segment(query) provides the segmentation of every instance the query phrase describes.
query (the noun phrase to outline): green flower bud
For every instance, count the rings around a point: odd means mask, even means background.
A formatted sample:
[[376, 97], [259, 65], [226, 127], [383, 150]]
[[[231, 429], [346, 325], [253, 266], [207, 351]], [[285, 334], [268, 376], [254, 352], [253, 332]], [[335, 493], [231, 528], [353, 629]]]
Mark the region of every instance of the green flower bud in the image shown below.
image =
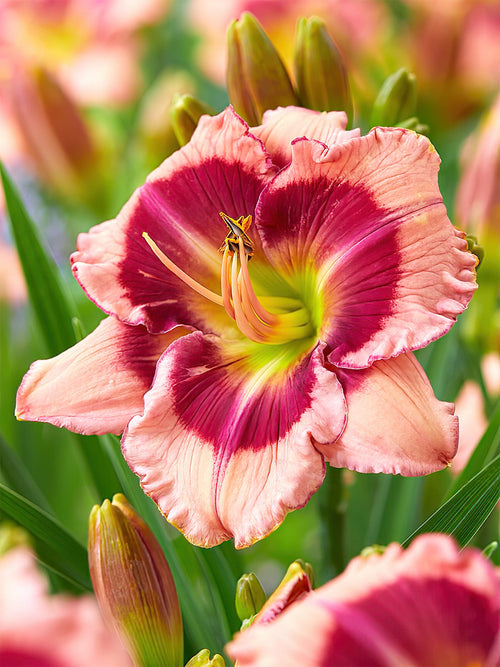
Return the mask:
[[466, 238], [468, 250], [475, 255], [478, 259], [478, 263], [475, 268], [478, 268], [482, 262], [484, 258], [484, 249], [478, 242], [477, 237], [471, 234], [467, 234]]
[[262, 587], [255, 574], [251, 573], [242, 575], [237, 583], [235, 601], [236, 611], [241, 622], [259, 612], [266, 600], [266, 596]]
[[280, 106], [297, 105], [298, 100], [285, 67], [275, 48], [260, 24], [254, 16], [248, 12], [244, 12], [239, 20], [235, 20], [229, 27], [227, 34], [227, 63], [226, 80], [230, 101], [236, 110], [251, 126], [260, 124], [264, 111]]
[[313, 568], [311, 564], [301, 559], [297, 559], [292, 565], [297, 564], [303, 571], [307, 576], [310, 582], [311, 588], [314, 588], [315, 580], [315, 576]]
[[300, 560], [296, 560], [290, 565], [284, 577], [276, 589], [269, 597], [254, 619], [254, 623], [264, 623], [270, 621], [282, 612], [285, 608], [310, 591], [311, 591], [311, 581], [309, 575], [312, 569], [310, 565]]
[[424, 124], [420, 123], [419, 119], [415, 116], [398, 122], [397, 125], [399, 127], [409, 129], [414, 131], [420, 134], [428, 135], [429, 131], [429, 126]]
[[186, 663], [186, 667], [225, 667], [225, 662], [222, 656], [216, 653], [211, 660], [210, 657], [210, 653], [208, 649], [203, 649]]
[[396, 126], [400, 122], [415, 116], [417, 98], [416, 85], [416, 78], [414, 74], [408, 72], [405, 68], [401, 68], [386, 79], [375, 101], [373, 108], [370, 122], [372, 126]]
[[206, 114], [211, 115], [215, 115], [216, 111], [209, 106], [190, 95], [178, 95], [174, 100], [170, 110], [171, 119], [174, 132], [177, 140], [181, 147], [189, 142], [201, 116]]
[[382, 555], [386, 549], [386, 546], [375, 544], [366, 547], [361, 551], [360, 556], [364, 558], [374, 555]]
[[137, 666], [144, 667], [180, 667], [183, 662], [183, 637], [181, 616], [174, 581], [162, 550], [148, 526], [133, 509], [122, 494], [115, 494], [112, 503], [107, 500], [101, 506], [95, 505], [89, 517], [89, 567], [94, 590], [104, 618], [117, 631]]
[[493, 554], [497, 549], [499, 545], [499, 541], [493, 541], [487, 545], [483, 550], [482, 552], [485, 557], [489, 559], [491, 559], [491, 558]]
[[321, 111], [346, 111], [348, 117], [352, 119], [352, 103], [346, 71], [340, 54], [337, 47], [328, 32], [324, 21], [316, 16], [309, 18], [301, 18], [298, 25], [295, 43], [294, 58], [296, 80], [299, 96], [302, 106]]

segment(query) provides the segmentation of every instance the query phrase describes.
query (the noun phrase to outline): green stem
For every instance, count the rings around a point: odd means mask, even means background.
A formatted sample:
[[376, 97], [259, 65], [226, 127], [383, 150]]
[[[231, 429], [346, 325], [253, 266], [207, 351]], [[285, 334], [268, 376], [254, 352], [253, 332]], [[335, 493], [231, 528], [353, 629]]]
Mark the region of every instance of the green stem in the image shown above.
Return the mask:
[[322, 579], [329, 579], [342, 572], [345, 566], [346, 551], [345, 546], [345, 524], [346, 506], [344, 490], [343, 470], [327, 466], [327, 470], [323, 484], [318, 492], [319, 512], [321, 529], [322, 561], [321, 565]]

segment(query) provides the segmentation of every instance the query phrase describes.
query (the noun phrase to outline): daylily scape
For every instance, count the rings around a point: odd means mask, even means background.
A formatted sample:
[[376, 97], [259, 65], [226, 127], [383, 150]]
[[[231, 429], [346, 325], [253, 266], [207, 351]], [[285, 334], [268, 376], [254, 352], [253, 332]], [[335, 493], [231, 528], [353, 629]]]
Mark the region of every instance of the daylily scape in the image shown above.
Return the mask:
[[44, 421], [84, 434], [123, 433], [122, 453], [164, 515], [193, 543], [208, 547], [234, 537], [236, 547], [246, 547], [275, 529], [290, 510], [303, 506], [322, 483], [326, 463], [359, 471], [422, 475], [447, 467], [456, 452], [458, 426], [452, 405], [438, 400], [412, 352], [447, 333], [474, 293], [476, 257], [468, 252], [465, 235], [449, 222], [438, 186], [439, 157], [426, 137], [401, 128], [375, 128], [363, 137], [358, 130], [347, 131], [343, 112], [322, 113], [291, 107], [266, 112], [261, 126], [249, 129], [230, 106], [215, 117], [203, 116], [190, 142], [162, 163], [133, 195], [116, 218], [81, 234], [71, 260], [75, 277], [90, 298], [108, 315], [91, 335], [55, 358], [34, 362], [18, 392], [17, 415], [20, 419]]

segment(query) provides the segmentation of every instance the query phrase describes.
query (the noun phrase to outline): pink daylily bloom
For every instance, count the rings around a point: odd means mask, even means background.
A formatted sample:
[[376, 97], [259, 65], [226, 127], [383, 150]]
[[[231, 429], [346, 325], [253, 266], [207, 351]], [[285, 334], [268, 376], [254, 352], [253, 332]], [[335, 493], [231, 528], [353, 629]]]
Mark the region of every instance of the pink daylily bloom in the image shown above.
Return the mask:
[[65, 594], [49, 595], [47, 582], [37, 568], [34, 556], [27, 548], [19, 546], [9, 551], [0, 558], [0, 664], [6, 667], [83, 667], [93, 664], [102, 667], [132, 667], [132, 662], [116, 635], [104, 625], [95, 597], [88, 595], [76, 597]]
[[203, 117], [191, 141], [154, 171], [115, 218], [80, 236], [72, 261], [75, 276], [89, 296], [111, 317], [85, 340], [53, 360], [35, 362], [18, 392], [17, 415], [22, 419], [45, 421], [85, 433], [119, 432], [127, 423], [122, 442], [124, 456], [164, 515], [194, 543], [209, 547], [233, 536], [237, 547], [247, 546], [276, 528], [289, 510], [303, 506], [322, 483], [326, 462], [355, 470], [419, 475], [447, 467], [457, 447], [457, 425], [452, 406], [438, 401], [412, 352], [447, 332], [475, 292], [475, 257], [468, 251], [464, 236], [448, 221], [437, 183], [439, 158], [427, 139], [404, 129], [377, 128], [362, 138], [358, 132], [345, 132], [346, 116], [291, 109], [268, 112], [261, 127], [252, 130], [229, 108], [216, 117]]
[[267, 624], [255, 624], [241, 633], [226, 647], [228, 655], [241, 667], [276, 667], [280, 665], [317, 667], [362, 665], [368, 667], [430, 667], [483, 665], [494, 667], [500, 662], [500, 577], [498, 572], [478, 550], [470, 548], [460, 552], [453, 540], [446, 535], [428, 534], [417, 538], [405, 552], [398, 544], [391, 544], [383, 554], [354, 558], [343, 574], [320, 588], [304, 595]]

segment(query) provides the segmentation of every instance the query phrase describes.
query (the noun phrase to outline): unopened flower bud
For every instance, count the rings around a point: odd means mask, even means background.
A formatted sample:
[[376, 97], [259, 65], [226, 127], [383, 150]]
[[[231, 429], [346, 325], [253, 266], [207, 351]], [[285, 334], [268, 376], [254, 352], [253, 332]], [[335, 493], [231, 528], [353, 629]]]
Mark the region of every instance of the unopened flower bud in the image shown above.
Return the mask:
[[63, 90], [58, 83], [46, 70], [40, 68], [29, 71], [19, 68], [13, 74], [11, 90], [11, 101], [17, 123], [27, 149], [41, 177], [53, 187], [66, 194], [74, 196], [82, 193], [88, 185], [87, 178], [96, 169], [97, 151], [85, 122], [74, 102]]
[[414, 74], [408, 72], [405, 68], [401, 68], [387, 78], [383, 84], [374, 104], [371, 117], [371, 126], [396, 126], [400, 122], [415, 116], [417, 98], [416, 85], [416, 78]]
[[235, 20], [229, 27], [227, 35], [227, 67], [226, 78], [229, 98], [237, 113], [252, 126], [259, 125], [263, 114], [267, 109], [273, 109], [279, 106], [298, 105], [298, 100], [285, 67], [278, 53], [257, 19], [248, 12], [244, 12], [239, 20]]
[[185, 667], [225, 667], [225, 662], [222, 656], [216, 653], [211, 659], [210, 657], [210, 653], [208, 649], [202, 649], [199, 653], [189, 660]]
[[466, 238], [468, 250], [475, 255], [478, 259], [478, 263], [475, 268], [478, 268], [484, 258], [484, 250], [482, 246], [478, 242], [477, 237], [471, 234], [467, 234]]
[[361, 549], [363, 550], [359, 553], [361, 557], [366, 558], [373, 555], [381, 555], [386, 551], [386, 546], [382, 545], [374, 544]]
[[311, 572], [311, 566], [298, 560], [290, 565], [284, 577], [279, 585], [269, 597], [255, 618], [255, 623], [265, 623], [270, 621], [283, 611], [283, 609], [294, 602], [303, 595], [311, 590], [311, 581], [307, 570]]
[[208, 105], [198, 100], [190, 95], [178, 95], [174, 100], [170, 110], [173, 129], [177, 140], [181, 147], [189, 142], [201, 116], [206, 114], [211, 115], [215, 115], [216, 111]]
[[328, 32], [324, 21], [318, 17], [300, 18], [297, 30], [294, 53], [295, 74], [299, 98], [302, 106], [319, 111], [345, 111], [348, 117], [352, 118], [352, 103], [346, 71], [338, 49]]
[[164, 554], [150, 529], [129, 504], [123, 494], [116, 494], [111, 503], [107, 499], [100, 507], [96, 505], [91, 512], [89, 522], [89, 563], [91, 577], [95, 593], [105, 620], [116, 629], [135, 663], [139, 666], [160, 665], [164, 667], [177, 667], [183, 664], [183, 640], [181, 616], [174, 582]]
[[409, 129], [414, 131], [420, 134], [428, 135], [430, 129], [428, 125], [422, 124], [416, 116], [400, 121], [398, 121], [397, 126], [403, 128]]
[[266, 596], [262, 587], [255, 574], [251, 573], [241, 576], [237, 583], [235, 601], [236, 611], [241, 622], [259, 612], [266, 600]]

